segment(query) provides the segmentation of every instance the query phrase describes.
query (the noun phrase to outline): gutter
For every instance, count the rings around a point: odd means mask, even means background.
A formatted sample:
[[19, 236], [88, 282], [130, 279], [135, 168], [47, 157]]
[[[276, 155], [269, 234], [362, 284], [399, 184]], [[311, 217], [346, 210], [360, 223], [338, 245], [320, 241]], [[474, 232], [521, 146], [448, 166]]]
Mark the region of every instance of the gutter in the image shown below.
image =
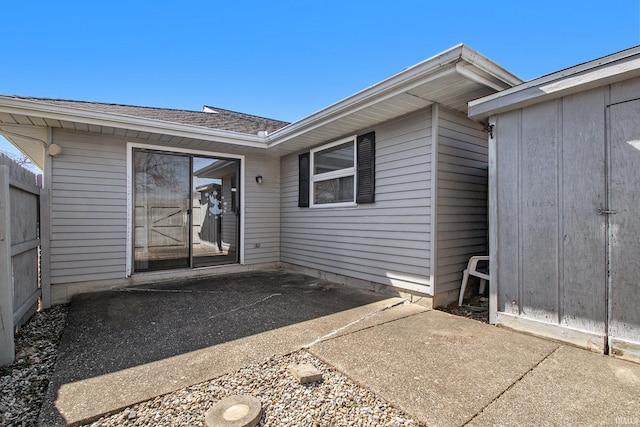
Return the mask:
[[372, 105], [405, 92], [413, 88], [450, 73], [458, 73], [466, 76], [475, 75], [475, 80], [484, 84], [491, 83], [490, 87], [497, 89], [498, 84], [490, 81], [472, 70], [476, 68], [503, 83], [499, 88], [504, 89], [520, 84], [522, 80], [486, 58], [477, 52], [463, 44], [459, 44], [442, 53], [421, 62], [363, 90], [285, 127], [276, 131], [268, 136], [268, 146], [273, 147], [312, 130]]
[[[204, 127], [120, 114], [81, 109], [31, 100], [19, 99], [8, 96], [0, 96], [0, 112], [24, 115], [71, 122], [80, 121], [84, 124], [129, 129], [141, 132], [156, 133], [253, 148], [265, 149], [274, 147], [354, 113], [409, 91], [414, 88], [451, 74], [457, 74], [494, 90], [503, 90], [522, 83], [520, 79], [464, 44], [460, 44], [410, 67], [390, 77], [270, 134], [260, 132], [256, 135], [213, 129]], [[428, 103], [433, 101], [423, 100]]]
[[186, 138], [190, 138], [237, 145], [255, 148], [267, 148], [267, 139], [263, 134], [253, 135], [229, 131], [206, 128], [199, 126], [190, 125], [132, 116], [121, 114], [79, 109], [29, 100], [19, 99], [0, 95], [0, 112], [39, 117], [46, 119], [58, 120], [72, 122], [81, 120], [84, 124], [120, 128], [125, 124], [127, 129], [143, 132], [164, 134]]

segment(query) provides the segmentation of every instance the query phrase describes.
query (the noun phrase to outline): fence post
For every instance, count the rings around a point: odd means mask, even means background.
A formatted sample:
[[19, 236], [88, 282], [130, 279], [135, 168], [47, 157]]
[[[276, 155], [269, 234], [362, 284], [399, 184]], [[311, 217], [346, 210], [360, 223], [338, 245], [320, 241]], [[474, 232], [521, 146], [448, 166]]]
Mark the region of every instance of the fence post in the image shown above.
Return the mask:
[[10, 188], [9, 167], [4, 165], [0, 165], [0, 366], [10, 365], [15, 359], [14, 329], [13, 316], [13, 302], [14, 298], [13, 291], [11, 248]]
[[42, 186], [42, 175], [39, 175], [38, 182], [40, 188], [39, 203], [39, 207], [40, 211], [39, 215], [40, 221], [39, 225], [40, 247], [40, 267], [41, 291], [42, 289], [41, 300], [42, 308], [47, 309], [51, 307], [51, 287], [50, 270], [50, 197], [49, 189]]

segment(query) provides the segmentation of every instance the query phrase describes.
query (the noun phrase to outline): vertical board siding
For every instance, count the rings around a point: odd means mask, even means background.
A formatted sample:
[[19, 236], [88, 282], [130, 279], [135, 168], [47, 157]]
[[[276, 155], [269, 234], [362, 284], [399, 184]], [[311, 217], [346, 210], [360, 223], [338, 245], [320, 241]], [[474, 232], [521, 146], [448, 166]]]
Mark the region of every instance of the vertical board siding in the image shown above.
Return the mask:
[[376, 133], [376, 202], [371, 204], [362, 204], [354, 208], [298, 208], [298, 154], [284, 157], [281, 162], [282, 178], [282, 207], [281, 212], [282, 238], [281, 261], [293, 264], [383, 284], [414, 288], [421, 285], [426, 293], [429, 289], [429, 280], [430, 204], [431, 113], [429, 109], [379, 126], [373, 129]]
[[559, 283], [561, 288], [560, 323], [564, 325], [581, 325], [582, 329], [604, 333], [604, 320], [606, 313], [606, 248], [606, 216], [596, 214], [598, 207], [606, 206], [605, 177], [605, 118], [603, 114], [606, 102], [604, 89], [600, 88], [566, 97], [562, 100], [562, 155], [561, 218], [562, 222], [561, 239], [562, 248], [561, 259], [562, 277]]
[[609, 208], [616, 211], [616, 215], [608, 215], [609, 225], [610, 256], [609, 260], [611, 283], [609, 289], [609, 334], [614, 354], [633, 357], [634, 351], [636, 359], [640, 362], [640, 311], [638, 305], [640, 290], [639, 284], [640, 268], [638, 261], [640, 250], [640, 220], [637, 209], [640, 205], [640, 123], [637, 119], [640, 115], [640, 99], [610, 106], [609, 111], [610, 139]]
[[498, 312], [519, 315], [520, 240], [519, 195], [519, 162], [521, 141], [520, 137], [521, 111], [517, 110], [497, 116], [494, 132], [496, 148], [496, 178], [497, 220], [496, 224], [491, 224], [492, 232], [497, 234], [498, 247], [493, 249], [497, 251], [498, 257], [497, 269], [493, 269], [491, 275], [495, 276], [498, 284]]
[[605, 204], [605, 139], [604, 130], [605, 88], [600, 88], [553, 100], [499, 115], [496, 120], [496, 161], [497, 223], [493, 225], [498, 244], [498, 259], [496, 275], [498, 285], [498, 311], [550, 324], [557, 324], [600, 334], [604, 332], [606, 270], [604, 217], [597, 215], [597, 208]]
[[439, 111], [438, 146], [437, 236], [436, 273], [437, 293], [449, 291], [460, 287], [463, 271], [471, 255], [487, 255], [487, 190], [488, 168], [488, 148], [487, 135], [481, 124], [470, 120], [464, 116], [441, 107]]
[[51, 197], [51, 284], [120, 278], [125, 277], [127, 215], [126, 160], [126, 141], [92, 134], [53, 129], [53, 141], [62, 147], [62, 154], [52, 160]]
[[521, 254], [520, 265], [521, 273], [520, 311], [524, 316], [547, 322], [557, 322], [558, 290], [558, 167], [557, 154], [558, 132], [558, 110], [559, 100], [536, 105], [523, 110], [521, 131], [523, 143], [519, 161], [520, 175], [520, 196], [519, 200], [520, 218], [524, 227], [521, 228]]

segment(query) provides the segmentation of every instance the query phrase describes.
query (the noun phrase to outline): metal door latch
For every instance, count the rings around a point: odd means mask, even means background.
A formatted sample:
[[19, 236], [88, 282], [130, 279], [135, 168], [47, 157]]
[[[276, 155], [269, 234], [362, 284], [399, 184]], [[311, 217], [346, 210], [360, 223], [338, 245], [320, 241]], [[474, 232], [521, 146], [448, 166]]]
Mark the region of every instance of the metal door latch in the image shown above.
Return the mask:
[[615, 210], [609, 210], [601, 208], [598, 208], [598, 211], [597, 211], [599, 215], [604, 215], [615, 214], [618, 212]]

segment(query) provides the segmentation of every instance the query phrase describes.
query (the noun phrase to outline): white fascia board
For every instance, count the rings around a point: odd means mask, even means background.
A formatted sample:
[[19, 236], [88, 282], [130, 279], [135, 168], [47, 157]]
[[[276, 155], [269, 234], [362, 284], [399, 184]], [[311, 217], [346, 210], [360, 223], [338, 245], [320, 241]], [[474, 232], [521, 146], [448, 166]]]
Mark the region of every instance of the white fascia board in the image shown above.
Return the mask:
[[510, 88], [522, 84], [524, 81], [501, 66], [492, 61], [478, 52], [465, 45], [462, 45], [462, 56], [466, 62], [474, 66], [477, 70], [481, 70], [498, 80], [504, 82], [503, 89]]
[[190, 125], [119, 114], [72, 108], [30, 100], [18, 99], [0, 95], [0, 112], [53, 119], [102, 126], [120, 128], [125, 127], [132, 130], [143, 132], [166, 134], [174, 136], [212, 141], [256, 148], [267, 148], [266, 139], [257, 135], [253, 135], [207, 128]]
[[[485, 84], [495, 90], [500, 90], [523, 82], [520, 79], [472, 49], [463, 44], [459, 44], [437, 55], [423, 61], [359, 92], [283, 128], [268, 136], [269, 147], [273, 147], [319, 127], [375, 104], [380, 103], [392, 97], [451, 73], [456, 72], [478, 83]], [[504, 84], [498, 85], [481, 76], [478, 71], [485, 72]], [[464, 75], [460, 70], [458, 64], [464, 64]]]
[[342, 102], [335, 104], [335, 109], [327, 110], [323, 110], [273, 133], [269, 137], [269, 147], [273, 147], [317, 128], [323, 126], [368, 107], [379, 103], [424, 83], [446, 75], [455, 72], [455, 64], [439, 69], [437, 74], [433, 74], [428, 78], [412, 84], [408, 84], [399, 89], [383, 91], [344, 106], [339, 106]]
[[432, 75], [444, 68], [450, 68], [461, 57], [462, 45], [458, 45], [438, 55], [428, 59], [365, 89], [285, 127], [272, 133], [269, 137], [269, 147], [274, 146], [301, 134], [361, 109], [367, 106], [385, 99], [407, 90], [407, 87], [418, 80], [422, 85], [421, 79], [428, 75]]
[[461, 63], [456, 63], [456, 72], [460, 75], [468, 79], [477, 83], [493, 89], [494, 90], [499, 91], [512, 87], [509, 85], [507, 85], [503, 82], [496, 82], [489, 79], [477, 73], [470, 65]]
[[633, 48], [547, 75], [503, 91], [469, 102], [469, 117], [478, 120], [483, 120], [492, 115], [520, 108], [547, 100], [556, 98], [623, 80], [640, 75], [640, 46]]

